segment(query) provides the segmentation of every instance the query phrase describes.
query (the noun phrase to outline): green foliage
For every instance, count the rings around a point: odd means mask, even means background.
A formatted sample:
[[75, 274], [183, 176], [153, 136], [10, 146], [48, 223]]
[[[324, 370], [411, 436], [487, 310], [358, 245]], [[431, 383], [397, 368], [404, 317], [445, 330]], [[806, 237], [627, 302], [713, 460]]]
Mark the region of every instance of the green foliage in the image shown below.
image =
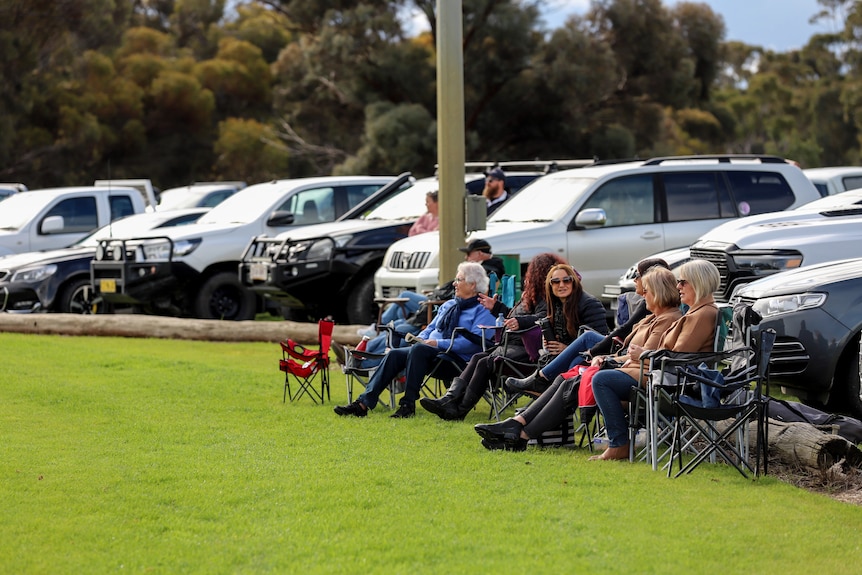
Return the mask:
[[[105, 175], [109, 162], [114, 176], [149, 177], [164, 188], [206, 178], [255, 180], [260, 173], [293, 176], [369, 171], [394, 173], [406, 169], [419, 173], [434, 164], [436, 103], [436, 0], [245, 0], [236, 3], [223, 0], [5, 0], [0, 2], [0, 167], [6, 180], [22, 181], [31, 187], [86, 183]], [[499, 159], [612, 156], [633, 154], [772, 151], [792, 155], [806, 166], [857, 163], [862, 155], [859, 108], [862, 10], [851, 0], [821, 0], [817, 17], [837, 23], [834, 33], [814, 35], [802, 49], [781, 53], [725, 40], [725, 22], [706, 3], [653, 0], [595, 0], [583, 16], [571, 17], [560, 29], [546, 30], [540, 18], [540, 0], [463, 0], [463, 65], [466, 147], [469, 159]], [[223, 139], [222, 123], [231, 118], [265, 126], [276, 146], [271, 157], [238, 157], [258, 146], [227, 148], [235, 138]], [[428, 29], [412, 37], [405, 23], [406, 8], [425, 17]], [[250, 168], [248, 174], [224, 171]]]
[[219, 173], [230, 173], [245, 174], [250, 181], [264, 181], [284, 178], [288, 173], [289, 153], [278, 142], [275, 132], [270, 127], [255, 121], [236, 118], [231, 118], [219, 123], [219, 137], [215, 144], [214, 151], [217, 157], [216, 168]]
[[[528, 449], [525, 453], [487, 452], [470, 426], [486, 420], [485, 407], [469, 414], [466, 422], [444, 422], [421, 410], [414, 419], [395, 421], [380, 407], [364, 419], [338, 418], [328, 405], [314, 405], [307, 399], [283, 405], [277, 345], [6, 334], [0, 336], [7, 361], [0, 364], [0, 495], [2, 499], [0, 572], [13, 573], [195, 572], [204, 573], [490, 573], [494, 572], [685, 573], [809, 573], [813, 564], [828, 572], [845, 572], [859, 545], [851, 534], [862, 528], [861, 509], [788, 486], [770, 477], [748, 482], [726, 465], [703, 465], [690, 475], [672, 481], [643, 464], [587, 461], [587, 450]], [[342, 376], [333, 369], [333, 403], [346, 400]]]

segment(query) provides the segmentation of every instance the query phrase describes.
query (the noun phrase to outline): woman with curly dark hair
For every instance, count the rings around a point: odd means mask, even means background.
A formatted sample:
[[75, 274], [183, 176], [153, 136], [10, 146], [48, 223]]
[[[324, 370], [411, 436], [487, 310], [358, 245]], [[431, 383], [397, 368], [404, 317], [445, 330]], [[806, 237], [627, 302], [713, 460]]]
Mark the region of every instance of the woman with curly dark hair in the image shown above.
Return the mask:
[[[546, 317], [553, 323], [556, 342], [546, 341], [547, 353], [556, 354], [577, 336], [581, 322], [585, 319], [593, 329], [606, 333], [607, 325], [603, 306], [597, 299], [583, 292], [575, 271], [553, 254], [541, 254], [533, 259], [527, 271], [524, 295], [518, 305], [510, 313], [504, 324], [507, 330], [525, 329], [535, 324], [539, 318]], [[490, 383], [494, 370], [494, 358], [504, 351], [499, 347], [490, 352], [484, 352], [474, 355], [460, 376], [454, 379], [446, 395], [439, 399], [422, 398], [419, 402], [425, 409], [446, 420], [462, 420], [481, 398]], [[522, 343], [510, 341], [505, 349], [506, 357], [516, 361], [526, 361], [528, 354]], [[540, 285], [536, 278], [543, 278]], [[535, 301], [531, 308], [526, 306]]]

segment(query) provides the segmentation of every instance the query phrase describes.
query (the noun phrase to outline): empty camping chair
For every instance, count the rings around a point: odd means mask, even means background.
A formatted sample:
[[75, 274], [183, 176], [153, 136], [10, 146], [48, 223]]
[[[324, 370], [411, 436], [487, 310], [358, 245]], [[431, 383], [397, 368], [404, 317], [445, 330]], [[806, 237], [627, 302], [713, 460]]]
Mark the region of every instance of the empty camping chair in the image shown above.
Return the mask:
[[[324, 403], [326, 399], [330, 399], [329, 370], [329, 353], [331, 344], [334, 321], [327, 319], [321, 319], [318, 324], [318, 349], [308, 348], [290, 339], [280, 342], [283, 356], [279, 363], [280, 370], [285, 372], [284, 396], [283, 401], [290, 397], [291, 401], [295, 401], [303, 395], [307, 395], [316, 403]], [[295, 392], [290, 388], [292, 379], [298, 386]], [[319, 391], [315, 386], [315, 379], [319, 379]]]
[[[705, 460], [719, 456], [746, 478], [750, 472], [755, 477], [760, 475], [762, 462], [763, 474], [767, 471], [767, 448], [766, 403], [768, 399], [763, 392], [768, 380], [768, 367], [776, 335], [774, 329], [758, 332], [756, 349], [747, 346], [718, 353], [709, 360], [720, 361], [735, 356], [725, 374], [712, 372], [688, 365], [677, 368], [679, 383], [673, 395], [672, 405], [674, 424], [671, 458], [668, 475], [672, 472], [674, 458], [678, 463], [678, 471], [675, 476], [690, 472]], [[689, 384], [699, 385], [702, 391], [701, 400], [694, 400], [683, 394]], [[749, 455], [749, 425], [755, 423], [755, 445], [752, 466]], [[683, 465], [683, 452], [693, 453], [693, 458]]]

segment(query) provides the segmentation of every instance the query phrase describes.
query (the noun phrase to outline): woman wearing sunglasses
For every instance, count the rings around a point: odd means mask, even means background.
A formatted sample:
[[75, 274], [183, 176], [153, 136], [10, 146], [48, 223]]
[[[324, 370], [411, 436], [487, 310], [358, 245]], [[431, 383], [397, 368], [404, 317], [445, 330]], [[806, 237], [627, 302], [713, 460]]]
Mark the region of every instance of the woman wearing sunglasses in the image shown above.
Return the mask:
[[[664, 349], [676, 352], [706, 352], [713, 351], [718, 310], [712, 294], [719, 288], [720, 276], [716, 267], [710, 261], [695, 259], [684, 264], [679, 268], [676, 286], [681, 302], [689, 306], [688, 311], [665, 331], [655, 349]], [[633, 386], [646, 384], [646, 374], [640, 382], [640, 362], [636, 360], [645, 349], [641, 348], [631, 361], [619, 368], [600, 371], [594, 375], [592, 382], [596, 402], [604, 417], [610, 446], [601, 454], [590, 458], [600, 460], [625, 459], [629, 457], [628, 425], [625, 411], [621, 402], [628, 401]], [[647, 374], [649, 370], [646, 366], [643, 373]], [[595, 363], [603, 358], [594, 358]], [[652, 345], [644, 348], [653, 349]]]
[[598, 355], [610, 354], [614, 348], [614, 344], [620, 342], [630, 335], [635, 325], [649, 314], [644, 300], [642, 277], [647, 271], [656, 266], [669, 269], [667, 262], [659, 258], [648, 258], [640, 261], [636, 266], [635, 293], [640, 297], [631, 311], [628, 321], [607, 335], [589, 330], [584, 332], [552, 361], [525, 378], [508, 378], [504, 384], [510, 392], [540, 392], [548, 388], [558, 376]]

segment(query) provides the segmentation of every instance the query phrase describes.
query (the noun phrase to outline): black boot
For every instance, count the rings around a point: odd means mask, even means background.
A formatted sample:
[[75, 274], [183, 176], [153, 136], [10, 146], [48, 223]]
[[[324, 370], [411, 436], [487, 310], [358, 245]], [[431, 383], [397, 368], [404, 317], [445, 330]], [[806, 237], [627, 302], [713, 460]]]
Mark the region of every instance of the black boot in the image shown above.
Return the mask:
[[457, 413], [457, 406], [464, 395], [467, 388], [467, 382], [458, 377], [455, 377], [449, 387], [446, 394], [439, 399], [423, 398], [420, 399], [420, 405], [425, 409], [443, 419], [450, 419], [447, 416]]
[[483, 385], [468, 386], [461, 401], [455, 405], [455, 410], [450, 414], [452, 420], [463, 420], [466, 416], [482, 398], [485, 390], [483, 381]]
[[490, 441], [513, 442], [521, 438], [521, 432], [523, 429], [523, 425], [512, 417], [501, 422], [492, 424], [478, 424], [474, 426], [475, 431], [482, 437]]
[[527, 377], [522, 379], [511, 377], [506, 379], [504, 386], [509, 393], [525, 393], [525, 392], [541, 394], [550, 387], [551, 382], [541, 375], [540, 371], [538, 370]]

